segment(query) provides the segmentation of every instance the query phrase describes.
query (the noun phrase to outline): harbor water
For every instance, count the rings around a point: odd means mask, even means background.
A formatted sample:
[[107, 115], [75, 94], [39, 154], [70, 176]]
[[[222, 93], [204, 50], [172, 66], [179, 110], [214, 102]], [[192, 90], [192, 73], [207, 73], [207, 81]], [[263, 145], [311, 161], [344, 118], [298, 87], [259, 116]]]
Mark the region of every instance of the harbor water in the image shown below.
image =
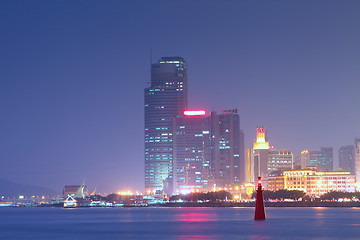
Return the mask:
[[360, 208], [266, 208], [266, 221], [254, 221], [254, 208], [113, 208], [77, 208], [73, 209], [55, 208], [47, 208], [0, 208], [0, 239], [107, 239], [216, 239], [360, 239]]

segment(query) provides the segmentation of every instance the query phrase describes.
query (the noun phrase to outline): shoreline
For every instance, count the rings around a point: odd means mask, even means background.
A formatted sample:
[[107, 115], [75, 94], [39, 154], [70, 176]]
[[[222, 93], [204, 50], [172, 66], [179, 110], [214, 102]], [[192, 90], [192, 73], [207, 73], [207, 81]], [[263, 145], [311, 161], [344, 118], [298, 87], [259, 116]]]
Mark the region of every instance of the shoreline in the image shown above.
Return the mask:
[[[264, 202], [265, 208], [268, 207], [360, 207], [360, 202], [318, 202], [314, 201], [312, 202]], [[237, 203], [231, 202], [209, 203], [191, 203], [187, 202], [189, 203], [167, 203], [156, 205], [152, 205], [147, 207], [255, 207], [255, 202]]]

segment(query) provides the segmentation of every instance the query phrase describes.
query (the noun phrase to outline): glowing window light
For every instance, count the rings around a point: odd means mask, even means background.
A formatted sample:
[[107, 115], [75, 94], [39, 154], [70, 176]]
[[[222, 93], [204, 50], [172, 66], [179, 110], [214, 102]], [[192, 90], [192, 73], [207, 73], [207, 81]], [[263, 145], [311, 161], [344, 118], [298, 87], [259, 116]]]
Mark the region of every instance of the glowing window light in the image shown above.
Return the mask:
[[204, 110], [198, 110], [194, 111], [186, 110], [183, 112], [184, 115], [189, 116], [201, 116], [206, 114], [206, 111]]

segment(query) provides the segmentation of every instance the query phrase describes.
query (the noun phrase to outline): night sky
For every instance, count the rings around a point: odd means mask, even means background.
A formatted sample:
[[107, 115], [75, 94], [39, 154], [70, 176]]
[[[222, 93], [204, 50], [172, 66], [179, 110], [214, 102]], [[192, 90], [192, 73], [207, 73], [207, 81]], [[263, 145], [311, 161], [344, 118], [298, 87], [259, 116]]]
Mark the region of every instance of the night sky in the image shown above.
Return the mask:
[[336, 161], [339, 147], [353, 143], [354, 138], [360, 136], [360, 1], [287, 1], [212, 1], [206, 0], [184, 1], [4, 1], [0, 2], [0, 162], [0, 177], [16, 182], [48, 187], [59, 193], [66, 184], [80, 184], [84, 177], [89, 188], [110, 192], [129, 188], [144, 190], [144, 89], [150, 80], [150, 48], [154, 62], [163, 56], [182, 56], [188, 63], [190, 109], [204, 108], [209, 111], [237, 107], [241, 118], [241, 127], [245, 133], [246, 147], [250, 146], [254, 138], [256, 125], [265, 124], [271, 146], [288, 148], [296, 153], [305, 148], [316, 150], [323, 146], [333, 146]]

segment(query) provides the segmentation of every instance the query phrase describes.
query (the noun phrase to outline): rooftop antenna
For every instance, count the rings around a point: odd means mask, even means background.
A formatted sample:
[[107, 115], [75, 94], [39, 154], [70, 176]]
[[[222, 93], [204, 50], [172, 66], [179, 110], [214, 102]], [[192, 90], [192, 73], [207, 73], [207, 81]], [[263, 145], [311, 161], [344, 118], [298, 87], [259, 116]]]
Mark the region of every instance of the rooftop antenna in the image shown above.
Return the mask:
[[[150, 67], [149, 71], [150, 69], [150, 74], [151, 74], [152, 60], [152, 48], [150, 48]], [[146, 84], [149, 86], [151, 83], [151, 81], [147, 81]]]
[[152, 48], [150, 48], [150, 69], [151, 71], [152, 59]]

